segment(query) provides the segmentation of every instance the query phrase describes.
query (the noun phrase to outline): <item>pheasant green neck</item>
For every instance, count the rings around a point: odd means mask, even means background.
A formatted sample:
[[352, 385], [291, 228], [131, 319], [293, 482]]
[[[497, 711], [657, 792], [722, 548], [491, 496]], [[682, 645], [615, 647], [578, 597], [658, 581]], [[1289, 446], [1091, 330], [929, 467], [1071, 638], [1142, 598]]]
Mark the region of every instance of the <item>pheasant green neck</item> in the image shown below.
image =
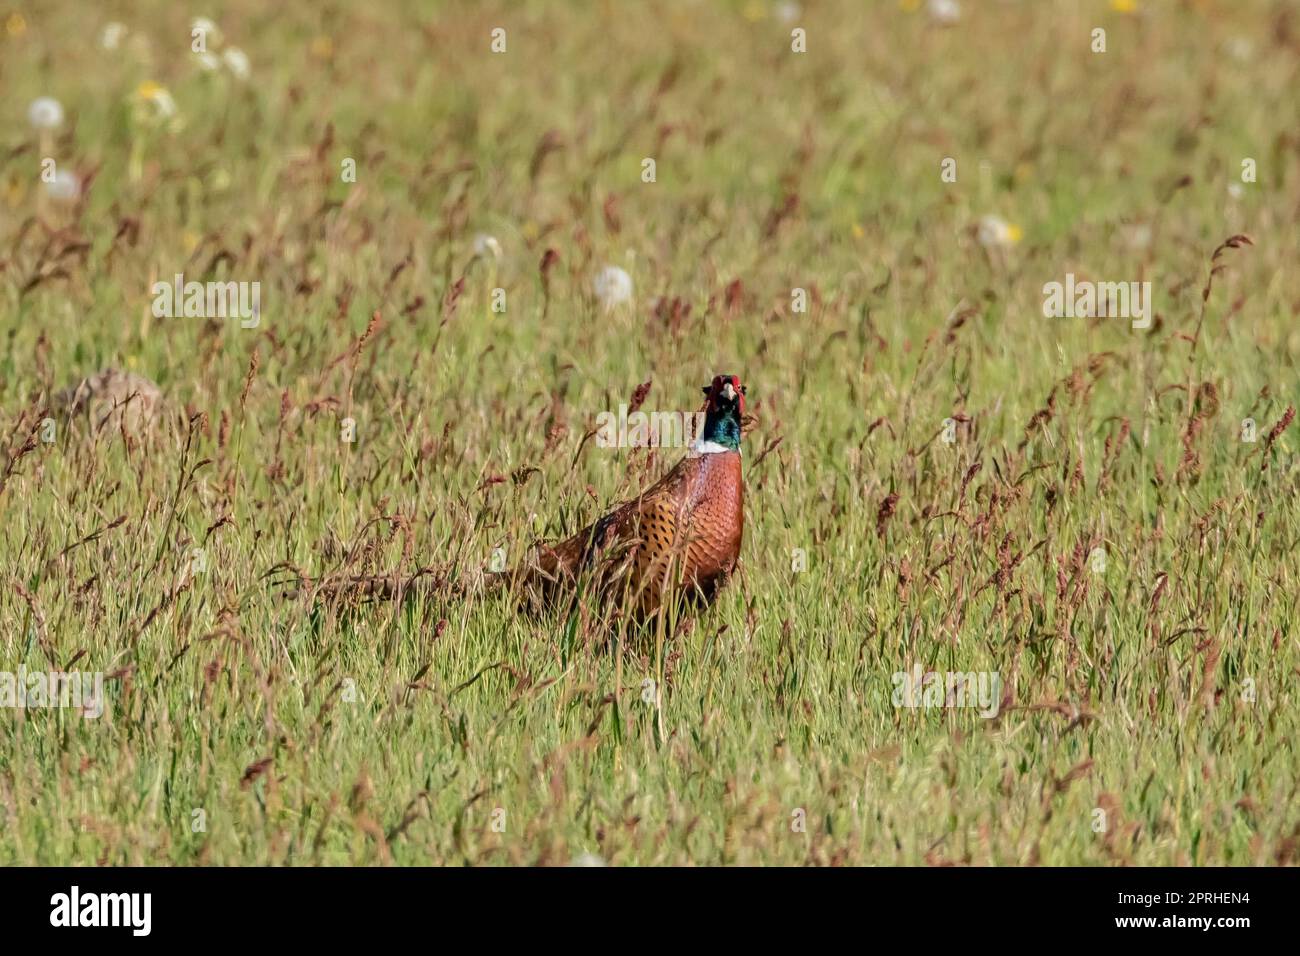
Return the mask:
[[706, 417], [701, 438], [703, 442], [715, 444], [732, 451], [739, 451], [741, 435], [741, 429], [737, 409], [733, 407], [722, 411], [709, 411]]

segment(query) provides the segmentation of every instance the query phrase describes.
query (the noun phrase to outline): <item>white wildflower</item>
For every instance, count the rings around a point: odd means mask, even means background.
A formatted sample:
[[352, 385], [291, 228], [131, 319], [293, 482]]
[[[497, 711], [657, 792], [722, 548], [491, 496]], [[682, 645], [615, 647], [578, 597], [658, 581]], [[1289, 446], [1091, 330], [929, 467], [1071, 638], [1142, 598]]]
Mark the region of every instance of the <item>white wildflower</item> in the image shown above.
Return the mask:
[[139, 86], [137, 90], [137, 96], [152, 108], [156, 117], [166, 119], [173, 117], [177, 110], [175, 101], [167, 90], [155, 82], [147, 81]]
[[1019, 226], [1008, 223], [997, 216], [985, 215], [979, 221], [977, 234], [979, 243], [987, 248], [1007, 248], [1019, 242], [1023, 234]]

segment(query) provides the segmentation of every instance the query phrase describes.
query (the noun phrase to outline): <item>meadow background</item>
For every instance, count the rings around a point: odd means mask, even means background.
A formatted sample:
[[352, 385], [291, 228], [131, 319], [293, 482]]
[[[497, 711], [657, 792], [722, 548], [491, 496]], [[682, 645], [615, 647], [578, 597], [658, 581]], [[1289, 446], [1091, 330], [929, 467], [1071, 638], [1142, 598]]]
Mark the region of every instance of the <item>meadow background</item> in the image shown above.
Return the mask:
[[[1300, 349], [1300, 7], [1284, 0], [963, 0], [952, 24], [924, 2], [437, 3], [9, 2], [0, 19], [0, 666], [105, 672], [109, 713], [92, 721], [71, 710], [0, 710], [0, 862], [30, 864], [1291, 864], [1300, 859], [1297, 426], [1287, 427]], [[644, 409], [692, 411], [716, 372], [736, 372], [749, 387], [743, 570], [713, 609], [681, 620], [666, 643], [631, 634], [599, 608], [530, 617], [484, 581], [494, 548], [518, 561], [534, 541], [571, 532], [672, 465], [679, 452], [597, 448], [594, 419], [651, 382]], [[52, 444], [38, 434], [51, 394], [110, 364], [156, 380], [170, 409], [155, 430], [93, 437], [64, 419]], [[1114, 318], [1044, 319], [1042, 286], [1069, 273], [1102, 281], [1151, 280], [1157, 318], [1146, 331]], [[289, 565], [308, 575], [425, 571], [447, 587], [402, 606], [281, 597], [272, 585]], [[150, 284], [175, 275], [262, 283], [263, 322], [153, 317]], [[892, 674], [921, 668], [1001, 674], [1002, 713], [894, 707]], [[634, 300], [609, 310], [593, 298], [591, 276], [610, 263], [631, 274]], [[190, 20], [203, 15], [221, 28], [210, 70], [191, 51]], [[28, 104], [44, 95], [62, 102], [64, 123], [45, 135], [28, 125]], [[39, 176], [45, 155], [76, 177], [72, 195], [53, 196]], [[474, 255], [478, 235], [494, 236], [501, 254]]]

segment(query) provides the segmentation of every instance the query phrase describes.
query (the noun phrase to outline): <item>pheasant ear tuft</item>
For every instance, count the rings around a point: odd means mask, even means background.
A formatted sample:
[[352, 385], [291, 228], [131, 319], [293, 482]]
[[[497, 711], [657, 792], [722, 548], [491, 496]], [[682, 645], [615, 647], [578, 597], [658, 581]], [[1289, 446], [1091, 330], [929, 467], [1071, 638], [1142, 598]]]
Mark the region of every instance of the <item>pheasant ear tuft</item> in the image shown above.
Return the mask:
[[702, 389], [703, 394], [707, 396], [711, 394], [712, 390], [711, 385], [705, 385]]

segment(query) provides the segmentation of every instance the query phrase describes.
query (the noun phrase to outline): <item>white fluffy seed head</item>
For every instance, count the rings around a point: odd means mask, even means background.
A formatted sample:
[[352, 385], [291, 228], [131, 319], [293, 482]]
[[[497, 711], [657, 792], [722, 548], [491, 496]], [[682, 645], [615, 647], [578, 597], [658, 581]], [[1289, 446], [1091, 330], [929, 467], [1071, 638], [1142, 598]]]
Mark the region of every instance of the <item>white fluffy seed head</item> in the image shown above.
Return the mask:
[[251, 65], [248, 57], [242, 50], [236, 47], [228, 47], [222, 55], [226, 66], [237, 79], [242, 81], [247, 80], [251, 72]]
[[592, 285], [594, 294], [604, 307], [609, 309], [631, 301], [633, 293], [633, 284], [630, 275], [624, 270], [616, 266], [606, 266], [594, 277]]
[[957, 0], [929, 0], [927, 7], [928, 14], [934, 22], [946, 26], [954, 25], [960, 21], [961, 11]]
[[62, 202], [73, 202], [80, 196], [81, 185], [77, 175], [61, 169], [55, 175], [54, 179], [46, 184], [47, 194], [54, 200]]
[[157, 92], [150, 100], [154, 104], [160, 117], [165, 118], [169, 118], [175, 115], [176, 111], [176, 105], [174, 100], [166, 90]]
[[55, 129], [62, 125], [64, 118], [63, 106], [57, 100], [50, 97], [39, 97], [30, 104], [28, 112], [28, 117], [32, 126], [39, 130], [50, 130]]
[[110, 22], [104, 28], [101, 34], [100, 44], [103, 49], [112, 51], [118, 49], [122, 40], [127, 33], [127, 28], [122, 24], [118, 22]]
[[1124, 245], [1131, 250], [1138, 251], [1148, 249], [1152, 242], [1152, 227], [1146, 223], [1133, 223], [1124, 227], [1121, 233]]
[[480, 233], [473, 238], [473, 250], [475, 257], [480, 258], [492, 257], [499, 258], [502, 254], [502, 249], [497, 239], [490, 235]]
[[220, 44], [222, 36], [219, 28], [214, 21], [206, 17], [198, 17], [193, 20], [191, 26], [191, 33], [202, 33], [205, 43]]

